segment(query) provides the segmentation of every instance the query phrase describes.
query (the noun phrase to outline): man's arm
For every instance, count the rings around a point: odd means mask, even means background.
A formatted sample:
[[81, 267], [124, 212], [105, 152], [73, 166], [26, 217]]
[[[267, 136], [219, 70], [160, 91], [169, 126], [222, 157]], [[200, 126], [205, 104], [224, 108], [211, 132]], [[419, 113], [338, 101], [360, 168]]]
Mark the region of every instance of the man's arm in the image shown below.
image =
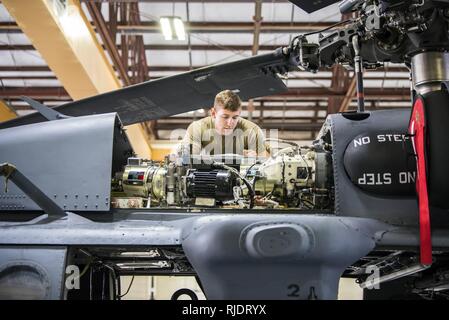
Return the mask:
[[245, 156], [249, 156], [268, 157], [270, 154], [268, 145], [265, 142], [265, 137], [260, 127], [256, 126], [255, 127], [251, 129], [249, 134], [248, 137], [248, 148], [244, 153]]
[[187, 146], [189, 149], [190, 154], [200, 154], [202, 148], [201, 137], [201, 125], [197, 122], [192, 122], [188, 127], [184, 137], [181, 142], [181, 146]]

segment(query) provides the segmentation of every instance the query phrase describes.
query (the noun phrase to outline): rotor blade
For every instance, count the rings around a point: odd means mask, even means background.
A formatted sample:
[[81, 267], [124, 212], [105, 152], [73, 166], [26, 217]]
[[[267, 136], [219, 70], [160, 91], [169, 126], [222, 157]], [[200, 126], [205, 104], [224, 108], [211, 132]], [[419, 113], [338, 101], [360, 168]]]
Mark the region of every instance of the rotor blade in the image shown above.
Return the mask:
[[[231, 89], [238, 93], [242, 100], [281, 93], [288, 89], [276, 73], [284, 73], [294, 68], [288, 63], [288, 58], [282, 52], [282, 47], [270, 53], [232, 62], [212, 66], [131, 86], [114, 91], [72, 102], [56, 107], [55, 110], [68, 116], [79, 116], [104, 113], [117, 112], [123, 124], [128, 125], [145, 121], [159, 119], [172, 115], [199, 109], [212, 107], [215, 96], [220, 90]], [[0, 129], [44, 121], [44, 117], [39, 114], [31, 114], [26, 116], [8, 121], [0, 124]]]
[[301, 0], [288, 0], [308, 13], [312, 13], [313, 12], [321, 9], [330, 5], [338, 2], [342, 0], [323, 0], [319, 1]]

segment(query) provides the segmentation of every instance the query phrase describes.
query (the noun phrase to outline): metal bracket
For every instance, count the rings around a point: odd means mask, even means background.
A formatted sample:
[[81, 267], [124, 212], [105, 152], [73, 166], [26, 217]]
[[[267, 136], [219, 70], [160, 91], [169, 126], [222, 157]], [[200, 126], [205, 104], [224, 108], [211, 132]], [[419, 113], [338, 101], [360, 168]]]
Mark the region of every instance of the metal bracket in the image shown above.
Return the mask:
[[8, 186], [8, 181], [11, 175], [16, 169], [16, 167], [12, 165], [7, 166], [7, 165], [2, 164], [0, 167], [0, 175], [4, 175], [5, 177], [5, 193], [8, 193], [8, 189], [7, 184]]
[[48, 120], [50, 121], [63, 119], [67, 118], [71, 118], [70, 117], [58, 112], [53, 109], [46, 106], [30, 98], [25, 96], [21, 96], [20, 99], [26, 102], [34, 109], [38, 112]]
[[13, 165], [8, 163], [2, 163], [0, 166], [0, 175], [4, 175], [7, 181], [10, 179], [42, 209], [50, 217], [63, 217], [67, 214], [53, 201], [49, 198], [35, 185], [25, 176]]

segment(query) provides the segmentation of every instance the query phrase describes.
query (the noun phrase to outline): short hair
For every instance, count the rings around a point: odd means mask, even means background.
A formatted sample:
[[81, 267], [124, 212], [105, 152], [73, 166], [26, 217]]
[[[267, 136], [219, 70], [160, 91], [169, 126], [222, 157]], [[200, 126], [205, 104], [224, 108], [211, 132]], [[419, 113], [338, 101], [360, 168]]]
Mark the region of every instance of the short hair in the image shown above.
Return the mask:
[[237, 94], [230, 90], [223, 90], [216, 95], [214, 102], [214, 108], [218, 105], [223, 106], [225, 110], [226, 109], [232, 111], [236, 111], [240, 109], [242, 104], [240, 98]]

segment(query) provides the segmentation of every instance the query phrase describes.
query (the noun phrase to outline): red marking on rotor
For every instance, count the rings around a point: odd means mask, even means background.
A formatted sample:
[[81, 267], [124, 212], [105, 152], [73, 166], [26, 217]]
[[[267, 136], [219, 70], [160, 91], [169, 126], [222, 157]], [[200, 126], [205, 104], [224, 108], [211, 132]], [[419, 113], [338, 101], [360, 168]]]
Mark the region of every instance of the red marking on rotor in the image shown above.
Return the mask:
[[426, 159], [425, 155], [426, 137], [426, 128], [424, 106], [422, 99], [419, 98], [415, 101], [409, 126], [409, 133], [413, 135], [412, 140], [415, 153], [417, 160], [417, 167], [416, 187], [418, 195], [419, 209], [420, 239], [420, 260], [423, 265], [432, 265], [432, 245], [431, 240], [430, 213], [428, 199], [428, 195], [426, 169]]

